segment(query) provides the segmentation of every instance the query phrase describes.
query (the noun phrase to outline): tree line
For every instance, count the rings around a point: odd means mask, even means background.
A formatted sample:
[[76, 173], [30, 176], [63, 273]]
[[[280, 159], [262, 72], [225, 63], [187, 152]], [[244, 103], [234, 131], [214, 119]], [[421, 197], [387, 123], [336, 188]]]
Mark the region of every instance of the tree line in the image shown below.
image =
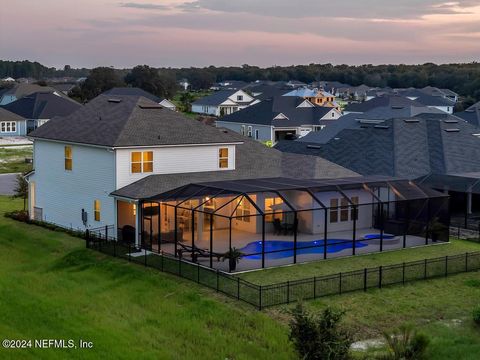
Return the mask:
[[[450, 89], [467, 98], [467, 102], [476, 100], [480, 100], [480, 64], [476, 62], [460, 64], [446, 64], [440, 65], [429, 63], [418, 65], [364, 65], [356, 66], [346, 65], [316, 64], [288, 66], [275, 66], [263, 68], [256, 66], [246, 65], [234, 67], [218, 67], [212, 66], [201, 68], [153, 68], [145, 65], [136, 67], [132, 69], [116, 69], [105, 67], [90, 70], [86, 69], [74, 69], [67, 65], [61, 70], [46, 67], [36, 62], [24, 61], [0, 61], [0, 77], [33, 77], [39, 79], [64, 76], [89, 76], [94, 82], [85, 87], [82, 97], [89, 98], [95, 93], [98, 82], [102, 77], [120, 86], [125, 84], [135, 86], [142, 84], [152, 89], [159, 96], [171, 96], [177, 89], [176, 85], [180, 79], [187, 79], [193, 90], [208, 89], [213, 83], [225, 80], [240, 80], [248, 82], [259, 80], [284, 81], [296, 80], [308, 83], [321, 80], [326, 81], [337, 81], [355, 86], [363, 84], [374, 87], [406, 88], [410, 87], [421, 88], [427, 86], [432, 86]], [[148, 81], [147, 77], [154, 77]]]

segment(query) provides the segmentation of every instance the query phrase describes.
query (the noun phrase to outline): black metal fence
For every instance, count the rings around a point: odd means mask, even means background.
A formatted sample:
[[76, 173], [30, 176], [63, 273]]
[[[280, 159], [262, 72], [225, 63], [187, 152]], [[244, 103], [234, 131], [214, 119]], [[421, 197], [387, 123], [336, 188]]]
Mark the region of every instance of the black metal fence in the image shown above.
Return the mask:
[[480, 252], [475, 252], [409, 262], [354, 271], [267, 285], [257, 285], [235, 276], [194, 263], [179, 259], [166, 254], [160, 254], [137, 248], [132, 245], [123, 244], [116, 241], [98, 237], [91, 233], [87, 233], [86, 247], [145, 266], [150, 267], [185, 278], [252, 305], [260, 310], [266, 307], [322, 297], [375, 288], [380, 288], [395, 284], [403, 284], [414, 281], [441, 277], [464, 272], [480, 270]]
[[469, 227], [451, 225], [450, 228], [450, 236], [465, 240], [476, 242], [480, 242], [480, 225], [478, 226], [474, 226], [470, 225]]

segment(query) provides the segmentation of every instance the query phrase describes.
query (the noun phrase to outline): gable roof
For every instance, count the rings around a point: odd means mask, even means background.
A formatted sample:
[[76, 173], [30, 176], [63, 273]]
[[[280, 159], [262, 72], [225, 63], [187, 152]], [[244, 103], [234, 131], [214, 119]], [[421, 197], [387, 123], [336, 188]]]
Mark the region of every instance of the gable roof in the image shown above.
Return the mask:
[[[218, 90], [220, 91], [216, 91], [212, 94], [199, 99], [192, 103], [192, 105], [207, 105], [218, 106], [224, 102], [228, 100], [228, 98], [239, 91], [244, 91], [242, 90]], [[251, 103], [249, 102], [246, 101], [242, 102], [238, 102], [239, 104], [242, 103]]]
[[3, 106], [3, 108], [23, 117], [29, 119], [50, 119], [56, 116], [64, 116], [68, 115], [82, 107], [82, 105], [71, 99], [67, 99], [50, 92], [38, 92], [23, 97], [15, 101]]
[[142, 89], [137, 87], [115, 87], [111, 89], [104, 92], [103, 94], [113, 96], [138, 96], [136, 97], [142, 96], [153, 101], [157, 103], [161, 103], [162, 99], [154, 95], [153, 94]]
[[352, 171], [319, 157], [284, 153], [266, 146], [260, 143], [229, 130], [222, 130], [227, 132], [233, 141], [240, 141], [244, 143], [236, 145], [236, 152], [235, 156], [236, 162], [235, 170], [227, 171], [217, 171], [177, 174], [151, 175], [115, 191], [111, 195], [136, 199], [148, 198], [156, 195], [191, 183], [224, 180], [256, 179], [278, 177], [288, 177], [306, 179], [318, 179], [348, 177], [359, 176]]
[[477, 108], [473, 108], [471, 107], [466, 110], [462, 112], [455, 113], [456, 116], [459, 117], [468, 122], [474, 126], [480, 127], [480, 106]]
[[[330, 107], [323, 107], [312, 104], [310, 107], [297, 107], [307, 100], [300, 97], [282, 96], [278, 96], [271, 99], [268, 99], [231, 114], [221, 117], [218, 121], [238, 123], [249, 123], [253, 124], [286, 127], [305, 125], [310, 125], [319, 124], [319, 120], [334, 109]], [[283, 114], [287, 119], [277, 118], [279, 114]]]
[[361, 127], [344, 129], [328, 142], [324, 144], [301, 141], [287, 141], [281, 142], [275, 147], [281, 150], [295, 153], [317, 155], [359, 173], [363, 175], [380, 175], [404, 177], [412, 179], [432, 173], [455, 173], [480, 171], [480, 138], [474, 135], [478, 130], [467, 122], [458, 119], [448, 118], [432, 120], [420, 115], [414, 118], [394, 119], [385, 120], [382, 124], [365, 124]]
[[6, 109], [2, 107], [0, 107], [0, 121], [20, 121], [25, 120], [25, 118]]
[[68, 116], [55, 118], [30, 133], [31, 138], [44, 139], [113, 147], [198, 144], [221, 143], [231, 143], [232, 139], [230, 135], [212, 127], [204, 125], [183, 115], [173, 111], [143, 97], [127, 96], [117, 96], [113, 98], [107, 95], [99, 95], [84, 106]]
[[67, 97], [60, 91], [58, 91], [52, 87], [48, 86], [42, 86], [35, 84], [23, 83], [19, 83], [14, 86], [3, 93], [3, 96], [9, 95], [14, 96], [19, 99], [25, 96], [30, 95], [37, 92], [47, 93], [47, 92], [51, 93], [55, 93], [60, 96]]

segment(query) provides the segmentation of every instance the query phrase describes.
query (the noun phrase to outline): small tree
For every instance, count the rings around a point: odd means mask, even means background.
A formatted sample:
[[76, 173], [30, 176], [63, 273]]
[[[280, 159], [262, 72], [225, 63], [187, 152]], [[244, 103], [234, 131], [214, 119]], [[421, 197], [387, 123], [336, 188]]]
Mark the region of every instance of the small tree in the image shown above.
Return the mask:
[[307, 360], [341, 360], [349, 358], [350, 347], [353, 341], [350, 333], [339, 325], [345, 311], [327, 307], [320, 316], [311, 315], [300, 303], [292, 312], [293, 318], [290, 324], [290, 339], [301, 358]]
[[23, 209], [25, 212], [26, 208], [26, 202], [28, 195], [28, 184], [26, 180], [25, 179], [23, 174], [18, 174], [16, 178], [16, 186], [14, 189], [14, 193], [13, 197], [16, 198], [22, 198], [23, 200]]
[[182, 106], [182, 110], [185, 112], [189, 112], [190, 110], [191, 104], [193, 101], [193, 97], [191, 93], [189, 92], [183, 92], [180, 96], [180, 101]]
[[402, 360], [418, 360], [424, 358], [425, 352], [430, 341], [426, 335], [416, 332], [412, 326], [407, 325], [403, 325], [391, 333], [384, 333], [384, 337], [387, 343], [389, 354], [381, 359]]

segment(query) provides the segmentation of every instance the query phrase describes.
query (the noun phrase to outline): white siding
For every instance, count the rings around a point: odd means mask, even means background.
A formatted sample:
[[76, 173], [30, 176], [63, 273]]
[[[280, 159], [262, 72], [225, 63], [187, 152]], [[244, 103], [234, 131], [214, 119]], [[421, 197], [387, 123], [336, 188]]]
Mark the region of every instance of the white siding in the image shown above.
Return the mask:
[[[154, 174], [163, 174], [182, 173], [212, 171], [226, 171], [235, 169], [235, 145], [206, 145], [202, 146], [186, 146], [155, 148], [119, 149], [116, 151], [117, 175], [117, 188], [121, 188], [142, 178]], [[134, 151], [153, 151], [153, 173], [131, 173], [131, 153]], [[224, 147], [229, 148], [229, 165], [228, 169], [219, 169], [219, 148]]]
[[[43, 209], [43, 220], [57, 224], [65, 227], [84, 230], [85, 228], [82, 222], [81, 215], [82, 208], [88, 213], [88, 220], [87, 227], [92, 228], [114, 224], [114, 199], [108, 195], [115, 190], [115, 161], [114, 153], [106, 149], [86, 146], [72, 145], [73, 171], [65, 171], [64, 166], [64, 146], [68, 144], [35, 140], [34, 145], [34, 163], [35, 173], [29, 179], [35, 183], [35, 206]], [[96, 199], [101, 201], [101, 221], [94, 221], [93, 205]]]
[[252, 126], [252, 138], [255, 138], [255, 130], [258, 130], [259, 136], [258, 141], [272, 141], [272, 126], [264, 125], [258, 125], [245, 123], [241, 123], [225, 122], [217, 119], [216, 124], [217, 127], [223, 127], [229, 129], [238, 133], [241, 133], [241, 126], [244, 125], [246, 129], [250, 126]]

